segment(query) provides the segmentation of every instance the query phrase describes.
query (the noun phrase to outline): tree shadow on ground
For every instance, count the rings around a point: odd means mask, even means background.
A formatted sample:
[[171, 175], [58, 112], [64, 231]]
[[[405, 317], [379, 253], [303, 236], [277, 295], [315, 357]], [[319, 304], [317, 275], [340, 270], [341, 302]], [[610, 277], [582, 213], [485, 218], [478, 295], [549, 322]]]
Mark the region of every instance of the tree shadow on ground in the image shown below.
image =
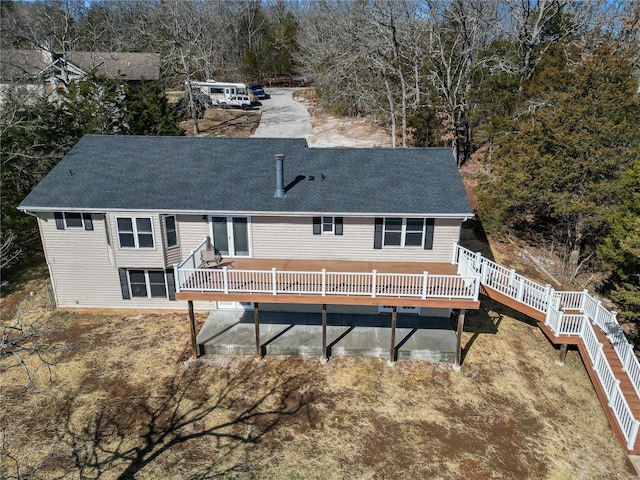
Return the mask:
[[[98, 404], [89, 421], [79, 423], [78, 416], [88, 414], [79, 409], [92, 410], [80, 397], [69, 398], [61, 415], [57, 439], [66, 455], [57, 462], [60, 467], [75, 471], [68, 477], [100, 478], [104, 475], [124, 480], [133, 478], [146, 467], [158, 461], [152, 468], [176, 470], [185, 478], [202, 479], [241, 474], [247, 467], [240, 461], [246, 449], [276, 427], [285, 419], [305, 410], [308, 417], [312, 417], [308, 403], [310, 396], [300, 393], [312, 373], [304, 376], [282, 372], [264, 372], [259, 363], [249, 360], [239, 369], [214, 369], [220, 377], [211, 379], [211, 367], [195, 361], [179, 376], [168, 382], [154, 396], [137, 391], [129, 384], [110, 385], [111, 394]], [[214, 394], [210, 394], [209, 385], [214, 379], [219, 387]]]

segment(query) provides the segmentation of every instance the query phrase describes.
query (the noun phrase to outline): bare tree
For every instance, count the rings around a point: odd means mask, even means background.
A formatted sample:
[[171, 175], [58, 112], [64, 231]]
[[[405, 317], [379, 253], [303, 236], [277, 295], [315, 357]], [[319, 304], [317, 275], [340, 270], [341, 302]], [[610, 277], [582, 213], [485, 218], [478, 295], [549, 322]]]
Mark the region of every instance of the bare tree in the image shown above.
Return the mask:
[[171, 76], [182, 81], [189, 97], [193, 121], [193, 133], [198, 135], [199, 129], [197, 112], [194, 103], [194, 94], [191, 87], [191, 82], [201, 79], [204, 71], [203, 66], [207, 59], [201, 47], [208, 41], [208, 36], [206, 19], [207, 15], [206, 3], [200, 2], [184, 2], [177, 0], [169, 0], [149, 11], [150, 30], [145, 33], [156, 39], [163, 52], [164, 71]]
[[537, 65], [548, 49], [566, 33], [558, 31], [552, 32], [549, 27], [561, 14], [564, 6], [567, 2], [563, 0], [542, 0], [538, 1], [528, 0], [520, 0], [520, 2], [510, 2], [511, 11], [509, 17], [513, 23], [512, 30], [518, 41], [518, 46], [520, 50], [520, 65], [519, 69], [521, 84], [531, 79]]
[[[14, 242], [16, 240], [16, 236], [13, 232], [9, 231], [4, 233], [0, 236], [0, 272], [16, 262], [22, 252], [21, 248], [17, 247]], [[6, 281], [2, 280], [2, 286], [6, 286]]]
[[429, 78], [436, 90], [443, 96], [444, 122], [449, 132], [448, 139], [451, 143], [457, 165], [461, 166], [470, 155], [472, 146], [471, 129], [468, 119], [470, 108], [470, 94], [475, 77], [485, 64], [482, 55], [493, 36], [493, 26], [497, 21], [497, 12], [495, 4], [481, 0], [444, 2], [428, 0], [429, 10], [427, 65]]

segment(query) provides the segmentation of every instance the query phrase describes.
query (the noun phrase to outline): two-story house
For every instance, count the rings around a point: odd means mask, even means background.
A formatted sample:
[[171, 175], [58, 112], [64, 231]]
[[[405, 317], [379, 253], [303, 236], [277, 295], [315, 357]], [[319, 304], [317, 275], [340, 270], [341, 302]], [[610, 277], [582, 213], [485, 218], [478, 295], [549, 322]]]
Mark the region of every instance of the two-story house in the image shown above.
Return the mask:
[[19, 208], [37, 218], [57, 304], [64, 308], [167, 309], [189, 311], [193, 351], [198, 352], [193, 309], [253, 308], [257, 355], [261, 354], [259, 311], [292, 312], [322, 318], [322, 357], [327, 358], [331, 344], [327, 342], [327, 312], [347, 317], [376, 316], [391, 310], [388, 326], [390, 362], [399, 348], [394, 336], [398, 313], [405, 313], [426, 324], [435, 316], [448, 316], [451, 309], [459, 309], [454, 369], [460, 368], [462, 331], [465, 309], [479, 309], [478, 294], [481, 283], [483, 293], [532, 317], [551, 341], [562, 346], [559, 361], [564, 362], [568, 344], [577, 345], [601, 402], [619, 440], [631, 452], [640, 453], [637, 436], [640, 425], [640, 363], [612, 313], [587, 292], [561, 292], [535, 282], [457, 245], [463, 221], [473, 214], [451, 151], [445, 148], [396, 149], [308, 148], [304, 139], [101, 136], [86, 135], [23, 201]]
[[[215, 308], [215, 302], [267, 302], [272, 308], [321, 303], [356, 305], [370, 312], [391, 304], [409, 309], [474, 307], [477, 303], [451, 261], [462, 221], [474, 215], [449, 149], [386, 149], [308, 148], [305, 139], [208, 138], [110, 136], [86, 135], [22, 202], [20, 209], [37, 217], [57, 304], [62, 307], [149, 309], [177, 309], [176, 299], [199, 301], [198, 308]], [[210, 267], [201, 251], [209, 249], [223, 256], [223, 261]], [[239, 273], [252, 271], [254, 276], [241, 289]], [[280, 278], [286, 272], [300, 272], [308, 277]], [[284, 285], [297, 282], [298, 289]]]

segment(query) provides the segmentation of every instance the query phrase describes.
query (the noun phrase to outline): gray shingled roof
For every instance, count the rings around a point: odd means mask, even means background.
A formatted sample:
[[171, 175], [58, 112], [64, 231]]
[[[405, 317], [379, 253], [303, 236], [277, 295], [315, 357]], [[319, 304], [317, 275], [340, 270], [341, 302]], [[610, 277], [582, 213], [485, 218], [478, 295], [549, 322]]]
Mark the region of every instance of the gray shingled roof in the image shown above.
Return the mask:
[[34, 80], [41, 81], [39, 74], [45, 69], [51, 65], [51, 61], [46, 58], [42, 51], [36, 50], [25, 50], [7, 49], [2, 51], [0, 58], [0, 79], [7, 82], [12, 81], [32, 81]]
[[[156, 53], [68, 51], [66, 55], [68, 62], [78, 67], [85, 72], [95, 69], [98, 74], [104, 75], [107, 79], [128, 80], [139, 80], [143, 79], [155, 81], [160, 79], [160, 55]], [[53, 66], [51, 59], [51, 53], [37, 50], [6, 50], [0, 57], [0, 78], [5, 81], [18, 81], [28, 79], [37, 79], [42, 72]]]
[[83, 71], [88, 72], [95, 68], [98, 73], [103, 75], [109, 79], [138, 80], [144, 79], [149, 80], [158, 80], [160, 77], [160, 54], [150, 53], [120, 52], [101, 52], [71, 51], [67, 53], [67, 60], [82, 69]]
[[[74, 147], [23, 201], [19, 208], [29, 211], [92, 211], [137, 210], [163, 212], [188, 212], [283, 213], [384, 214], [388, 213], [457, 216], [472, 215], [472, 210], [450, 149], [446, 148], [429, 148], [423, 149], [307, 148], [305, 139], [215, 138], [86, 135]], [[275, 154], [284, 154], [284, 185], [288, 186], [285, 198], [274, 198], [276, 186]]]

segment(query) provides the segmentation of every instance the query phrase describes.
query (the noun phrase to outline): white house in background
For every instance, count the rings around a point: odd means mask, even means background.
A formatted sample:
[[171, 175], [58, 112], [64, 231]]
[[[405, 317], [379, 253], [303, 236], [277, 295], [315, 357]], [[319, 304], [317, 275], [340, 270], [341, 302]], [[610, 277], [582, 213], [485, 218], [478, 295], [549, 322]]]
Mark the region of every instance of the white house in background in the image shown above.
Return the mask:
[[[479, 308], [476, 280], [458, 275], [452, 259], [463, 221], [474, 215], [449, 148], [403, 149], [307, 148], [305, 139], [213, 138], [110, 136], [86, 135], [20, 204], [20, 209], [37, 217], [57, 304], [64, 308], [182, 309], [193, 300], [199, 310], [260, 301], [262, 309], [316, 311], [323, 303], [338, 311], [374, 313], [393, 306], [422, 315], [449, 315], [449, 308]], [[215, 264], [215, 252], [224, 258]]]

